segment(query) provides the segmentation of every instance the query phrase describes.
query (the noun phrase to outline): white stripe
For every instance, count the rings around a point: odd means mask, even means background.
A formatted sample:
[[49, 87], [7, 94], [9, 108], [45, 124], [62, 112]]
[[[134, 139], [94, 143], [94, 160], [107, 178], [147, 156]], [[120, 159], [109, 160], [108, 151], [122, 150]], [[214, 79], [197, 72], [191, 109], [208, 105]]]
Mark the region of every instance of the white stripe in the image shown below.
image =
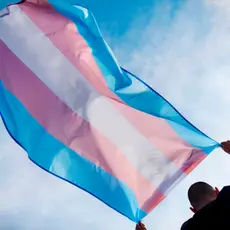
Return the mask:
[[0, 9], [0, 18], [5, 16], [9, 14], [9, 12], [8, 8], [2, 8], [4, 9]]
[[155, 186], [159, 186], [163, 181], [172, 177], [179, 173], [177, 167], [171, 162], [161, 153], [140, 133], [136, 129], [131, 123], [116, 110], [111, 102], [106, 98], [98, 93], [79, 72], [64, 56], [40, 30], [29, 17], [16, 6], [10, 7], [10, 15], [0, 20], [0, 37], [7, 46], [13, 51], [18, 58], [26, 64], [41, 81], [45, 84], [64, 102], [74, 111], [81, 116], [108, 138], [121, 150], [140, 173], [152, 182]]

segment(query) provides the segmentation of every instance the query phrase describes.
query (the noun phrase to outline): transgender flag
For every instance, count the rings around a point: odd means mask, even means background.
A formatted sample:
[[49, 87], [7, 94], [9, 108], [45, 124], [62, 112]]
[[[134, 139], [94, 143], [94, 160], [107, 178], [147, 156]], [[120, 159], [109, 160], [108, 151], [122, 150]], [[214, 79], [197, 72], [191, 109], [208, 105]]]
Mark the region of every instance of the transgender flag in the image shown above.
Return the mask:
[[180, 115], [174, 107], [146, 84], [136, 77], [119, 66], [110, 49], [102, 37], [92, 14], [86, 9], [74, 4], [72, 0], [50, 0], [49, 3], [28, 1], [22, 4], [10, 6], [7, 14], [0, 19], [0, 112], [6, 127], [13, 139], [26, 150], [30, 159], [36, 164], [48, 172], [73, 184], [93, 195], [111, 207], [137, 223], [164, 199], [175, 184], [193, 170], [219, 144], [205, 135]]

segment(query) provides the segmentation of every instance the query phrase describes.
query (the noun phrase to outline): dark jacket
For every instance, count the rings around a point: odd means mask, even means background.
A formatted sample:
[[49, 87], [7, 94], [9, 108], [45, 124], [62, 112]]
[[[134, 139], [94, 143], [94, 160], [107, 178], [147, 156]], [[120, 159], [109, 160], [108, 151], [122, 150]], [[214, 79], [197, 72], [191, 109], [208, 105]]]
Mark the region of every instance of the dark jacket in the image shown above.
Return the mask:
[[224, 187], [218, 195], [216, 200], [210, 203], [203, 208], [193, 216], [193, 217], [183, 224], [181, 230], [217, 230], [228, 229], [230, 230], [230, 186], [226, 186], [228, 187]]

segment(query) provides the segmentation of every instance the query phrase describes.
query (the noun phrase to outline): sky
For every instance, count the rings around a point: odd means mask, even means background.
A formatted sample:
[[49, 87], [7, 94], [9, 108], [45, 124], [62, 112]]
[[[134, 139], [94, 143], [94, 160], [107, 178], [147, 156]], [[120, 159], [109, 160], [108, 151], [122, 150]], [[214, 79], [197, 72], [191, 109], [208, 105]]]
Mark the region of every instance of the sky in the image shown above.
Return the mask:
[[[219, 142], [230, 138], [230, 67], [229, 63], [230, 59], [230, 0], [190, 0], [186, 1], [166, 0], [159, 1], [155, 0], [127, 0], [123, 1], [105, 0], [85, 0], [84, 4], [93, 11], [104, 36], [113, 50], [120, 64], [143, 79], [166, 98], [187, 118], [200, 129]], [[81, 190], [44, 172], [28, 160], [26, 153], [15, 144], [8, 135], [0, 121], [0, 229], [16, 230], [62, 230], [67, 229], [94, 230], [130, 230], [136, 226], [130, 221]], [[192, 216], [187, 199], [187, 189], [194, 182], [202, 180], [220, 188], [230, 183], [229, 179], [230, 169], [230, 157], [220, 150], [216, 150], [171, 192], [169, 196], [143, 220], [149, 230], [177, 230], [186, 219]], [[105, 14], [99, 14], [98, 5], [105, 7]]]

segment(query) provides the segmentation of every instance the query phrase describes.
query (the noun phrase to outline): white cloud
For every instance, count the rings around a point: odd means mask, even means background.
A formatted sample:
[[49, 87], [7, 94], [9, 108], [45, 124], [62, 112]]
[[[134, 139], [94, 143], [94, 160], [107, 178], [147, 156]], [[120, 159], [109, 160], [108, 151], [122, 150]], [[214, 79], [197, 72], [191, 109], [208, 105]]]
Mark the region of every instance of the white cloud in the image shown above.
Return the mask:
[[[120, 40], [123, 41], [115, 51], [124, 66], [144, 79], [155, 89], [168, 99], [187, 117], [204, 130], [217, 139], [226, 138], [228, 131], [224, 122], [230, 114], [230, 110], [226, 105], [230, 102], [229, 95], [230, 71], [229, 63], [230, 61], [230, 41], [229, 37], [230, 33], [230, 16], [224, 13], [229, 9], [229, 1], [218, 1], [218, 6], [198, 0], [191, 0], [179, 8], [173, 19], [166, 17], [166, 22], [162, 25], [161, 18], [154, 17], [150, 22], [143, 30], [143, 34], [139, 38], [138, 48], [134, 49], [124, 58], [124, 53], [127, 37], [129, 37], [129, 33]], [[131, 34], [138, 34], [139, 28], [135, 26], [135, 21]], [[170, 6], [161, 10], [163, 14], [169, 14]], [[213, 128], [214, 125], [219, 128]]]

